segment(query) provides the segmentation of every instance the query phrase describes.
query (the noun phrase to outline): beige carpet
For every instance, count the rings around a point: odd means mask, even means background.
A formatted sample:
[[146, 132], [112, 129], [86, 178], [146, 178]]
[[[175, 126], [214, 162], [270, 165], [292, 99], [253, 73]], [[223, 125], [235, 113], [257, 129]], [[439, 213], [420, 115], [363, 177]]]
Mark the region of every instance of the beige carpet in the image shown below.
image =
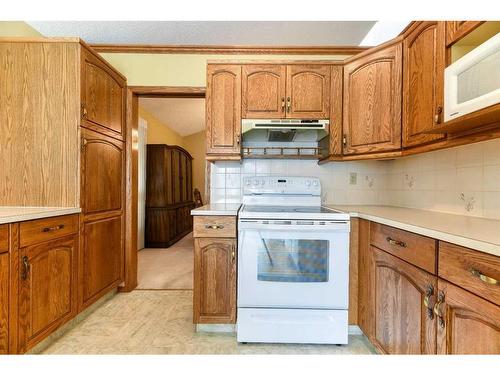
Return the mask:
[[137, 289], [154, 289], [158, 290], [171, 289], [193, 289], [193, 267], [194, 245], [192, 233], [190, 233], [175, 244], [169, 248], [147, 249], [140, 250], [138, 254], [138, 285]]

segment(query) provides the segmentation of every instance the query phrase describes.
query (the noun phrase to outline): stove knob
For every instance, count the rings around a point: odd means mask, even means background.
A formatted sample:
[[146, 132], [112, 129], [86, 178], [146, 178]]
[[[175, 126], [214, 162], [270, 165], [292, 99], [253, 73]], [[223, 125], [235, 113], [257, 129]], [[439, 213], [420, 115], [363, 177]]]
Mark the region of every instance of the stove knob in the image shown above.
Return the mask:
[[246, 181], [246, 185], [249, 186], [251, 185], [251, 180], [247, 179]]
[[259, 182], [258, 180], [254, 180], [253, 184], [256, 186], [260, 183]]
[[306, 180], [305, 183], [305, 184], [308, 188], [311, 184], [311, 181], [310, 180]]
[[261, 181], [261, 185], [265, 185], [265, 181], [263, 178]]
[[316, 188], [319, 184], [318, 181], [318, 180], [314, 180], [314, 183], [313, 183]]

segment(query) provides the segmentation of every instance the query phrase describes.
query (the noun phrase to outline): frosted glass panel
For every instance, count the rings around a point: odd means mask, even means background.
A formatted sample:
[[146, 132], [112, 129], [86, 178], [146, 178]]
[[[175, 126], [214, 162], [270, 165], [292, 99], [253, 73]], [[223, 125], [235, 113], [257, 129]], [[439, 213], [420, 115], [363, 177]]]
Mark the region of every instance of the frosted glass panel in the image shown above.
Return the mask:
[[458, 104], [474, 99], [500, 88], [500, 51], [497, 52], [480, 61], [476, 64], [458, 75], [457, 80], [457, 90], [458, 88], [457, 98]]
[[258, 254], [258, 273], [257, 278], [261, 281], [288, 282], [328, 282], [329, 240], [307, 240], [285, 239], [261, 238], [261, 244]]

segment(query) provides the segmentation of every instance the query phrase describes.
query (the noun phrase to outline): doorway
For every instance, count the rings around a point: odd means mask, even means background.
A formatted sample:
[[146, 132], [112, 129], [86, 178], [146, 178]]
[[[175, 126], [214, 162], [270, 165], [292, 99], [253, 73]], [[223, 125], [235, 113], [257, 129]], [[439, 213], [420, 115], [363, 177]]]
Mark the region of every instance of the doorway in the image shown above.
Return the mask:
[[[192, 218], [189, 211], [194, 207], [193, 190], [198, 190], [204, 202], [208, 191], [205, 182], [206, 169], [205, 154], [205, 88], [193, 87], [128, 87], [129, 112], [127, 117], [133, 136], [131, 191], [136, 200], [132, 199], [130, 203], [132, 211], [136, 213], [136, 223], [127, 223], [130, 231], [136, 231], [136, 246], [126, 250], [126, 280], [134, 283], [136, 289], [151, 290], [189, 290], [193, 288], [193, 269], [194, 243], [192, 235]], [[150, 199], [149, 195], [156, 194], [158, 180], [165, 180], [165, 199]], [[151, 155], [159, 149], [168, 150], [168, 163], [157, 162], [157, 158]], [[154, 215], [161, 210], [160, 219]], [[155, 189], [147, 188], [154, 183]]]

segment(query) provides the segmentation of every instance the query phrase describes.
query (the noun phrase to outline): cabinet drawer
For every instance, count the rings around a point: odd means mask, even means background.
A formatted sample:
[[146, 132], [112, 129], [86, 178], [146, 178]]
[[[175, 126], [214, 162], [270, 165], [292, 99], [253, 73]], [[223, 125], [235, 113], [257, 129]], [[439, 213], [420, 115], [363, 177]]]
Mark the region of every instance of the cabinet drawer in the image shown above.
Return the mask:
[[194, 237], [219, 237], [232, 238], [236, 237], [236, 216], [194, 216]]
[[500, 257], [465, 248], [445, 242], [439, 242], [439, 276], [494, 303], [500, 306]]
[[431, 273], [436, 274], [436, 240], [416, 234], [388, 226], [372, 222], [370, 226], [370, 236], [371, 244], [400, 258]]
[[22, 222], [20, 224], [20, 247], [24, 247], [64, 236], [78, 232], [79, 222], [78, 215], [67, 215]]
[[5, 225], [0, 225], [0, 253], [3, 253], [8, 251], [9, 250], [8, 231], [8, 226], [7, 224]]

